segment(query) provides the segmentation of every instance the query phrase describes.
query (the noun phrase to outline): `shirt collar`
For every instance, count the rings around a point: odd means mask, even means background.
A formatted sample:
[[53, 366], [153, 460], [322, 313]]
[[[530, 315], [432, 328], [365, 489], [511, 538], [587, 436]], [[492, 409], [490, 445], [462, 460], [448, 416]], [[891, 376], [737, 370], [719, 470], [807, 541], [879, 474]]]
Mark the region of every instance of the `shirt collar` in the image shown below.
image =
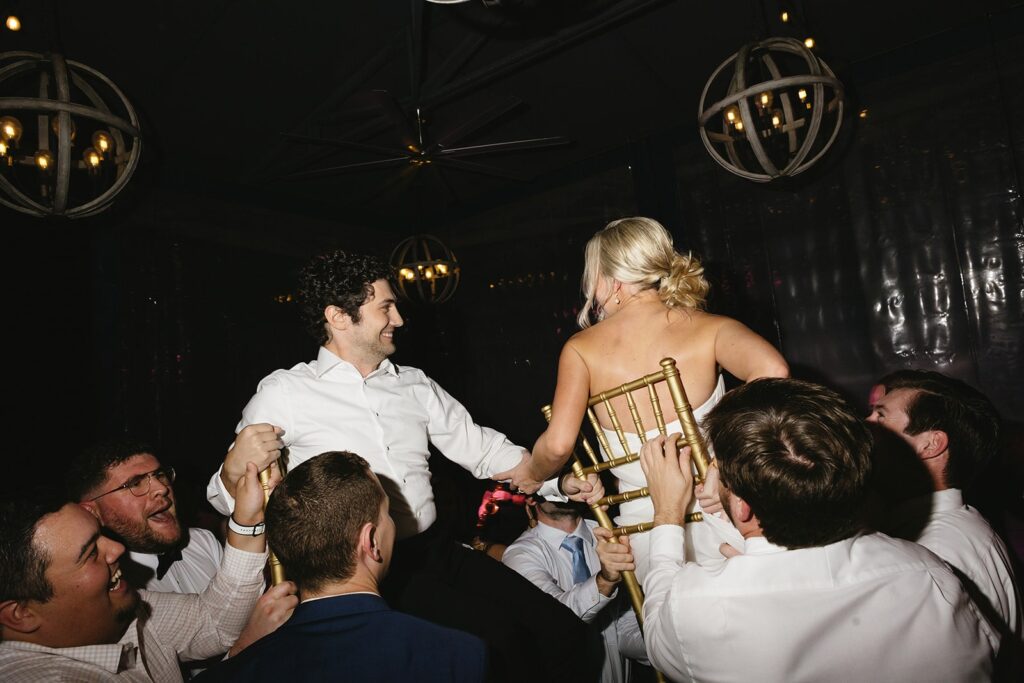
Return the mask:
[[962, 490], [955, 488], [951, 488], [933, 492], [931, 496], [932, 506], [932, 512], [948, 511], [958, 509], [965, 505]]
[[536, 533], [548, 544], [555, 549], [559, 548], [567, 535], [574, 535], [583, 539], [586, 545], [593, 547], [595, 544], [593, 535], [585, 519], [581, 519], [575, 530], [571, 534], [567, 534], [564, 530], [553, 527], [540, 522], [537, 524]]
[[[320, 379], [329, 372], [336, 371], [362, 379], [361, 373], [350, 363], [342, 359], [322, 345], [317, 355], [315, 375]], [[397, 376], [399, 368], [386, 357], [378, 367], [367, 378], [386, 373]]]
[[[117, 643], [61, 648], [52, 648], [34, 643], [8, 640], [0, 643], [0, 647], [66, 658], [101, 668], [114, 674], [136, 667], [138, 659], [138, 647], [134, 638], [122, 637], [121, 641]], [[129, 626], [126, 636], [136, 634], [136, 621]]]
[[141, 553], [132, 551], [128, 551], [129, 560], [139, 565], [155, 570], [157, 567], [159, 562], [159, 558], [157, 554]]
[[743, 555], [765, 555], [785, 552], [787, 548], [772, 543], [762, 536], [753, 536], [745, 539]]

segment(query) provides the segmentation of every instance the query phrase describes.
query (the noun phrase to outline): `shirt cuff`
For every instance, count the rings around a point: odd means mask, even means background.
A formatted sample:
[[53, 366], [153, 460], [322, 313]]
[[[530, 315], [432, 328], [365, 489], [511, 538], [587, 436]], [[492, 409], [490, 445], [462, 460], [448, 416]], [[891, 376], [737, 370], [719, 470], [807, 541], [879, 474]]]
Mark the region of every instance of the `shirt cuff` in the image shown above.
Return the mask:
[[541, 496], [550, 501], [561, 502], [565, 502], [570, 499], [559, 491], [559, 480], [562, 475], [559, 475], [554, 478], [548, 480], [543, 483], [536, 493]]
[[221, 570], [230, 576], [249, 578], [254, 575], [261, 575], [267, 562], [269, 552], [250, 552], [238, 549], [228, 543], [224, 546], [224, 554], [221, 565]]
[[648, 532], [651, 536], [650, 545], [651, 566], [666, 562], [681, 563], [685, 562], [685, 534], [682, 526], [676, 525], [658, 525]]
[[235, 501], [233, 497], [227, 490], [223, 483], [221, 476], [223, 465], [221, 465], [212, 477], [207, 487], [207, 498], [213, 508], [223, 515], [231, 515], [235, 506]]

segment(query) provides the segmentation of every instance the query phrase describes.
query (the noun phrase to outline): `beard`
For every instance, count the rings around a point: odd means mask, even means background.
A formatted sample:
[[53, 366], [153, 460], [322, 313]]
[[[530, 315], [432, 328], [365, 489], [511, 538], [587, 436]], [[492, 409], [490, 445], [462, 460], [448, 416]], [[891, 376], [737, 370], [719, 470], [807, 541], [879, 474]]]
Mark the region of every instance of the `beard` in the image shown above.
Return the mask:
[[174, 529], [169, 533], [159, 533], [149, 525], [148, 519], [141, 521], [137, 519], [128, 519], [114, 515], [108, 521], [105, 517], [106, 527], [117, 540], [121, 541], [129, 551], [150, 554], [162, 554], [180, 547], [187, 538], [175, 513], [174, 516]]

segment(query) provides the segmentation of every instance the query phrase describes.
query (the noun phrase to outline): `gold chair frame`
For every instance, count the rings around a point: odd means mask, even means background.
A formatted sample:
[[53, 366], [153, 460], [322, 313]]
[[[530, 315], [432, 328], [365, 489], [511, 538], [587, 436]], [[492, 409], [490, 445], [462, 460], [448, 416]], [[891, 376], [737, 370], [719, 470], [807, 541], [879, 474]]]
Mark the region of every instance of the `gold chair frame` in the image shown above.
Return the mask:
[[[661, 370], [589, 398], [586, 415], [604, 452], [611, 454], [610, 445], [594, 411], [594, 405], [604, 406], [625, 456], [602, 460], [581, 431], [576, 442], [585, 452], [592, 464], [584, 465], [577, 450], [573, 450], [572, 467], [575, 476], [581, 480], [591, 473], [598, 473], [639, 460], [639, 453], [630, 453], [627, 439], [611, 400], [621, 396], [625, 397], [632, 421], [639, 439], [643, 442], [647, 431], [641, 419], [633, 393], [646, 387], [659, 433], [667, 437], [666, 424], [655, 385], [666, 382], [683, 433], [679, 444], [691, 446], [691, 458], [696, 470], [695, 483], [703, 483], [710, 462], [704, 440], [695, 420], [674, 359], [666, 358], [660, 361]], [[605, 496], [590, 506], [600, 526], [611, 531], [616, 539], [623, 535], [645, 532], [653, 528], [653, 521], [624, 527], [616, 527], [603, 507], [649, 496], [649, 488], [643, 488]], [[642, 628], [643, 593], [633, 571], [622, 573], [637, 618]], [[686, 522], [702, 521], [702, 515], [698, 512], [687, 515]], [[552, 411], [550, 404], [541, 409], [549, 423]]]

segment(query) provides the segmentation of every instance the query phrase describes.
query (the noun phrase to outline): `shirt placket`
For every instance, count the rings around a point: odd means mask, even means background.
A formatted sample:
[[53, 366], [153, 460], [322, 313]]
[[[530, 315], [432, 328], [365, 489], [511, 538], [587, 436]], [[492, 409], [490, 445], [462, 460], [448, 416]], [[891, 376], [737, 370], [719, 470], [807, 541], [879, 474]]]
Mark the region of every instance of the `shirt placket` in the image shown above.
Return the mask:
[[374, 425], [377, 432], [377, 437], [384, 469], [392, 480], [401, 482], [405, 485], [405, 472], [400, 472], [391, 456], [391, 446], [381, 420], [381, 411], [385, 407], [381, 405], [380, 391], [376, 390], [373, 383], [376, 378], [379, 382], [378, 376], [374, 374], [362, 380], [361, 385], [364, 403], [368, 408], [369, 418]]

